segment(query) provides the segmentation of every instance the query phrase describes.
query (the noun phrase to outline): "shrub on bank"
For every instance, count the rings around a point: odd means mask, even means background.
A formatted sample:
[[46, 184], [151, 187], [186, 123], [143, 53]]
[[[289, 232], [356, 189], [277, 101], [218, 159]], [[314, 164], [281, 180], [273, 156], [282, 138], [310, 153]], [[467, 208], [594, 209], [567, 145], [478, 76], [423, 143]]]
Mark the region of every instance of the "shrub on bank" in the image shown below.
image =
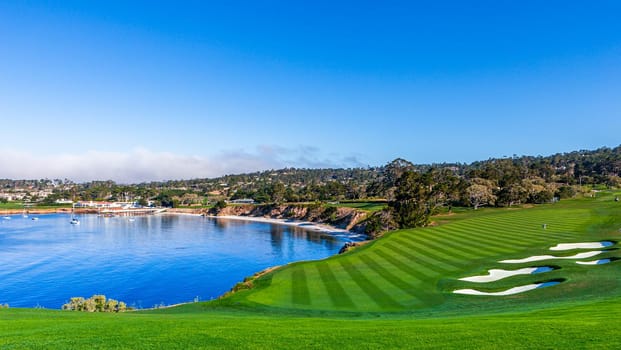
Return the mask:
[[63, 310], [79, 311], [90, 312], [122, 312], [133, 309], [127, 307], [126, 303], [112, 299], [106, 299], [105, 295], [94, 295], [86, 300], [84, 297], [74, 297], [70, 298], [69, 302], [62, 306]]

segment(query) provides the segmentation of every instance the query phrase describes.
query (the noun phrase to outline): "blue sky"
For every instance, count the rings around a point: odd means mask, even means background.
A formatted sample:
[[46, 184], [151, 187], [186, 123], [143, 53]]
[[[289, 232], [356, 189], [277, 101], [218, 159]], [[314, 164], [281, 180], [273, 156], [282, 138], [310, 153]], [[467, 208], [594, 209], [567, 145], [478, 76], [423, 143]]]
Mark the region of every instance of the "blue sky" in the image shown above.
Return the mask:
[[541, 155], [620, 144], [621, 115], [621, 4], [617, 1], [578, 2], [564, 1], [495, 1], [322, 1], [302, 2], [280, 1], [100, 1], [4, 1], [0, 3], [0, 177], [19, 178], [66, 177], [77, 180], [112, 179], [122, 182], [201, 177], [290, 166], [305, 167], [382, 165], [399, 156], [417, 163], [465, 162], [512, 155]]

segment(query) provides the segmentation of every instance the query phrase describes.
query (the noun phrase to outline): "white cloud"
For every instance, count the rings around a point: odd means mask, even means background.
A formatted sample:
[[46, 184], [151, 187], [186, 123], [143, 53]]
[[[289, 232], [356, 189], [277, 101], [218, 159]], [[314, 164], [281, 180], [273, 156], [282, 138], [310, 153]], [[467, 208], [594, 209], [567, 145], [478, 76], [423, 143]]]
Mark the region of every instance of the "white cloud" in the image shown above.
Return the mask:
[[347, 167], [360, 165], [356, 158], [351, 156], [335, 160], [322, 159], [317, 149], [310, 147], [301, 147], [297, 149], [288, 149], [276, 146], [264, 146], [258, 146], [256, 152], [249, 152], [242, 150], [232, 150], [209, 156], [197, 156], [183, 155], [166, 152], [155, 152], [142, 148], [136, 148], [127, 152], [88, 151], [80, 153], [67, 153], [47, 155], [37, 155], [23, 151], [7, 150], [0, 150], [0, 178], [23, 179], [50, 178], [66, 178], [79, 182], [95, 180], [112, 180], [122, 183], [131, 183], [175, 179], [207, 178], [224, 175], [287, 167]]

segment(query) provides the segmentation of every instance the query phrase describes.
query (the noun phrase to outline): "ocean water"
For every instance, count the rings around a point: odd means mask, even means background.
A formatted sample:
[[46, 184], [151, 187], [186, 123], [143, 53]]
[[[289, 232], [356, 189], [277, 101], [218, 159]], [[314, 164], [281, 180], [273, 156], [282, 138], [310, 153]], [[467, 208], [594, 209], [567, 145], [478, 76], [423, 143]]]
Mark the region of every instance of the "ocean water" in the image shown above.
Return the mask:
[[336, 254], [347, 238], [309, 231], [296, 227], [254, 222], [205, 218], [197, 216], [167, 215], [104, 218], [93, 215], [79, 215], [80, 225], [71, 225], [68, 214], [51, 214], [26, 217], [14, 215], [8, 220], [0, 217], [0, 304], [8, 303], [12, 307], [41, 307], [59, 309], [71, 297], [78, 296], [89, 297], [95, 294], [103, 294], [138, 308], [147, 308], [196, 300], [207, 300], [218, 297], [244, 278], [266, 268], [295, 261], [320, 259]]

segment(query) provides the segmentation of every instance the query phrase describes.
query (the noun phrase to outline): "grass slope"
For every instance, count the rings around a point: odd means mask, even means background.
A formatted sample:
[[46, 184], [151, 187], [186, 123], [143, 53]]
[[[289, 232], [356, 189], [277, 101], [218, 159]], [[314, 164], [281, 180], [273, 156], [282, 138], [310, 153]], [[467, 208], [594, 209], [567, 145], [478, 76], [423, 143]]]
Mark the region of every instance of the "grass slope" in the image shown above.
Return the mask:
[[[512, 306], [566, 300], [585, 294], [595, 297], [607, 297], [611, 289], [618, 292], [621, 286], [615, 277], [620, 262], [588, 268], [576, 264], [574, 260], [555, 260], [518, 264], [501, 264], [499, 260], [549, 254], [560, 255], [572, 255], [577, 252], [550, 252], [548, 248], [559, 243], [604, 240], [614, 240], [619, 235], [614, 230], [618, 222], [611, 219], [612, 211], [619, 211], [620, 206], [608, 197], [600, 200], [585, 199], [526, 209], [483, 210], [475, 213], [462, 214], [459, 219], [441, 217], [447, 222], [443, 225], [423, 229], [403, 230], [391, 233], [371, 244], [347, 254], [320, 261], [293, 264], [264, 277], [259, 288], [233, 297], [238, 303], [279, 308], [324, 311], [336, 310], [354, 312], [410, 312], [432, 308], [436, 311], [470, 308], [479, 310], [501, 308], [510, 302]], [[483, 274], [490, 268], [512, 269], [550, 264], [559, 269], [544, 274], [516, 276], [483, 285], [457, 280], [462, 277]], [[453, 295], [452, 290], [464, 288], [476, 288], [488, 291], [504, 290], [516, 286], [544, 281], [553, 279], [564, 279], [561, 285], [507, 298]], [[619, 257], [619, 251], [613, 248], [596, 258]]]
[[[621, 344], [619, 334], [621, 303], [620, 261], [600, 266], [579, 266], [572, 260], [555, 260], [523, 264], [500, 264], [498, 260], [546, 254], [573, 255], [577, 251], [551, 252], [547, 249], [558, 243], [620, 239], [621, 207], [609, 194], [595, 199], [590, 198], [525, 209], [488, 209], [435, 218], [442, 225], [421, 229], [397, 231], [354, 251], [320, 261], [294, 263], [259, 278], [254, 289], [240, 292], [215, 302], [190, 304], [170, 309], [119, 314], [95, 314], [29, 309], [0, 309], [0, 348], [166, 348], [170, 349], [207, 348], [467, 348], [619, 348]], [[461, 277], [483, 274], [490, 268], [514, 269], [541, 265], [554, 265], [558, 270], [539, 275], [516, 276], [484, 285], [460, 281]], [[451, 290], [461, 288], [476, 288], [493, 291], [549, 279], [565, 279], [560, 285], [506, 297], [454, 295]], [[617, 245], [600, 257], [620, 257]]]

